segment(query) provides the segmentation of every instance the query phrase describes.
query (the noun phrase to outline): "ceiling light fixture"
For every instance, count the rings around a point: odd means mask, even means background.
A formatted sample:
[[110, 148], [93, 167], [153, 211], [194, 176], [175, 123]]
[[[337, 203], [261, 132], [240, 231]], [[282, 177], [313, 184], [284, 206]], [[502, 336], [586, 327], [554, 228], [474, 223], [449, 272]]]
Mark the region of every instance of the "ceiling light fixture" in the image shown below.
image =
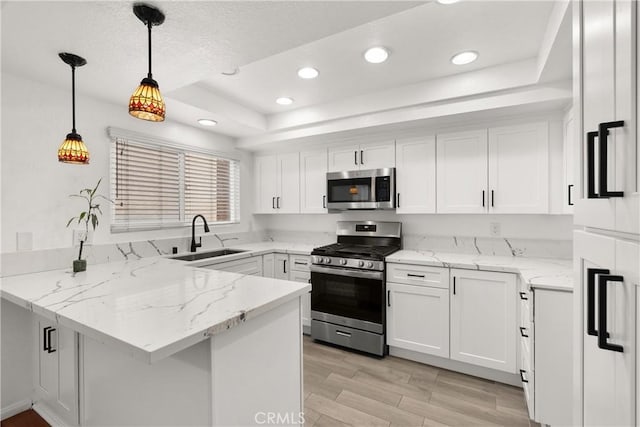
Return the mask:
[[310, 67], [303, 67], [298, 70], [298, 76], [303, 79], [313, 79], [317, 77], [318, 77], [319, 73], [317, 69]]
[[460, 1], [461, 0], [437, 0], [437, 3], [444, 5], [447, 5], [456, 3]]
[[165, 104], [159, 89], [158, 83], [152, 77], [152, 69], [151, 28], [163, 23], [165, 19], [164, 14], [155, 7], [144, 4], [135, 4], [133, 8], [134, 13], [148, 28], [148, 72], [147, 77], [143, 78], [140, 84], [131, 97], [129, 103], [129, 113], [133, 116], [140, 119], [157, 122], [165, 120]]
[[276, 103], [280, 105], [290, 105], [295, 101], [291, 98], [287, 97], [281, 97], [276, 99]]
[[200, 119], [199, 118], [198, 123], [204, 126], [213, 126], [217, 125], [218, 122], [214, 120], [210, 119]]
[[367, 50], [364, 54], [364, 59], [370, 63], [378, 64], [386, 61], [389, 55], [389, 51], [383, 47], [372, 47]]
[[451, 62], [456, 65], [463, 65], [468, 64], [475, 61], [478, 57], [478, 52], [474, 51], [465, 51], [459, 53], [455, 55], [451, 58]]
[[58, 149], [58, 159], [60, 162], [76, 164], [89, 164], [89, 152], [80, 135], [76, 132], [75, 113], [75, 68], [86, 64], [86, 59], [70, 53], [59, 53], [59, 57], [67, 64], [71, 66], [72, 74], [72, 131], [68, 134], [63, 142]]

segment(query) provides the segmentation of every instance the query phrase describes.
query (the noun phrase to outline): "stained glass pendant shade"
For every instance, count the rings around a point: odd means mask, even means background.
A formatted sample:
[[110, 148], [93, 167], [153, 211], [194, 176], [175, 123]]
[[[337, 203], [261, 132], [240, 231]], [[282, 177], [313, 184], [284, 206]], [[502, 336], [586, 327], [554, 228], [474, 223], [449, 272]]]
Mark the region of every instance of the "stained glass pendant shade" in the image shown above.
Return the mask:
[[153, 79], [151, 69], [152, 64], [151, 49], [151, 28], [163, 23], [165, 18], [164, 14], [155, 7], [144, 4], [135, 4], [133, 7], [134, 14], [147, 26], [148, 32], [148, 73], [147, 77], [143, 78], [140, 84], [131, 97], [129, 103], [129, 113], [133, 116], [140, 119], [157, 122], [165, 120], [165, 104], [159, 89], [158, 83]]
[[72, 119], [73, 123], [71, 133], [67, 134], [65, 139], [58, 149], [58, 160], [61, 162], [75, 164], [89, 164], [89, 152], [80, 135], [77, 133], [75, 123], [75, 68], [86, 64], [86, 59], [70, 53], [59, 53], [59, 57], [67, 64], [70, 65], [72, 72]]

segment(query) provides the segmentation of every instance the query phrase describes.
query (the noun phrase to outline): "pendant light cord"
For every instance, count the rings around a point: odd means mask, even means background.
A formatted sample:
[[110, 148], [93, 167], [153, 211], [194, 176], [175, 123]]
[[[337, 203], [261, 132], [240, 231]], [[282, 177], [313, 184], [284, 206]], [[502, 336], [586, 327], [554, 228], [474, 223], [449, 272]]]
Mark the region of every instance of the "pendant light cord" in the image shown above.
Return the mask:
[[76, 134], [76, 130], [75, 109], [75, 66], [71, 65], [72, 73], [72, 133]]
[[152, 73], [151, 69], [152, 59], [152, 51], [151, 30], [152, 24], [151, 20], [147, 20], [148, 32], [148, 55], [149, 65], [148, 78], [152, 80]]

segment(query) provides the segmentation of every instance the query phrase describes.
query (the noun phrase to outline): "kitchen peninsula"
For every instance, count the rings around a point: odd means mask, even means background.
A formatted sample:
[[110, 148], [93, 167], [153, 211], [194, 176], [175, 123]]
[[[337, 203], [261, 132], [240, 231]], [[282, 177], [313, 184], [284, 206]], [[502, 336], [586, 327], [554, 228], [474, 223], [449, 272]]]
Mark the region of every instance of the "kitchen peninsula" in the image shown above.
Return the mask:
[[[10, 310], [24, 315], [23, 309], [31, 312], [37, 337], [30, 341], [46, 350], [40, 353], [39, 365], [55, 363], [57, 371], [53, 374], [56, 392], [42, 388], [46, 378], [40, 378], [36, 388], [43, 401], [53, 409], [52, 420], [71, 425], [245, 425], [255, 423], [255, 415], [262, 412], [288, 413], [294, 423], [302, 410], [302, 340], [300, 298], [311, 289], [307, 284], [193, 267], [161, 256], [136, 260], [91, 265], [86, 272], [73, 274], [68, 269], [6, 277], [2, 279], [1, 294], [4, 308], [16, 303]], [[40, 349], [32, 347], [23, 357], [30, 360]], [[55, 361], [46, 360], [49, 354]]]

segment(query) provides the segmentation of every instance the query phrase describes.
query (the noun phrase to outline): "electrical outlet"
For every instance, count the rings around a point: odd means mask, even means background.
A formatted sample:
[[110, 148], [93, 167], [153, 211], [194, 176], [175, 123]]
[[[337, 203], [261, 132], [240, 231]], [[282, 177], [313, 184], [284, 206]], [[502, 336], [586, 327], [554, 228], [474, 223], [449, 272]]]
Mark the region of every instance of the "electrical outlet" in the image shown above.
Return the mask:
[[84, 230], [78, 229], [74, 229], [73, 232], [73, 243], [72, 241], [73, 246], [79, 246], [81, 240], [86, 242], [86, 231]]
[[500, 223], [496, 222], [492, 222], [491, 224], [490, 222], [490, 236], [495, 237], [499, 237], [501, 234], [501, 230]]

